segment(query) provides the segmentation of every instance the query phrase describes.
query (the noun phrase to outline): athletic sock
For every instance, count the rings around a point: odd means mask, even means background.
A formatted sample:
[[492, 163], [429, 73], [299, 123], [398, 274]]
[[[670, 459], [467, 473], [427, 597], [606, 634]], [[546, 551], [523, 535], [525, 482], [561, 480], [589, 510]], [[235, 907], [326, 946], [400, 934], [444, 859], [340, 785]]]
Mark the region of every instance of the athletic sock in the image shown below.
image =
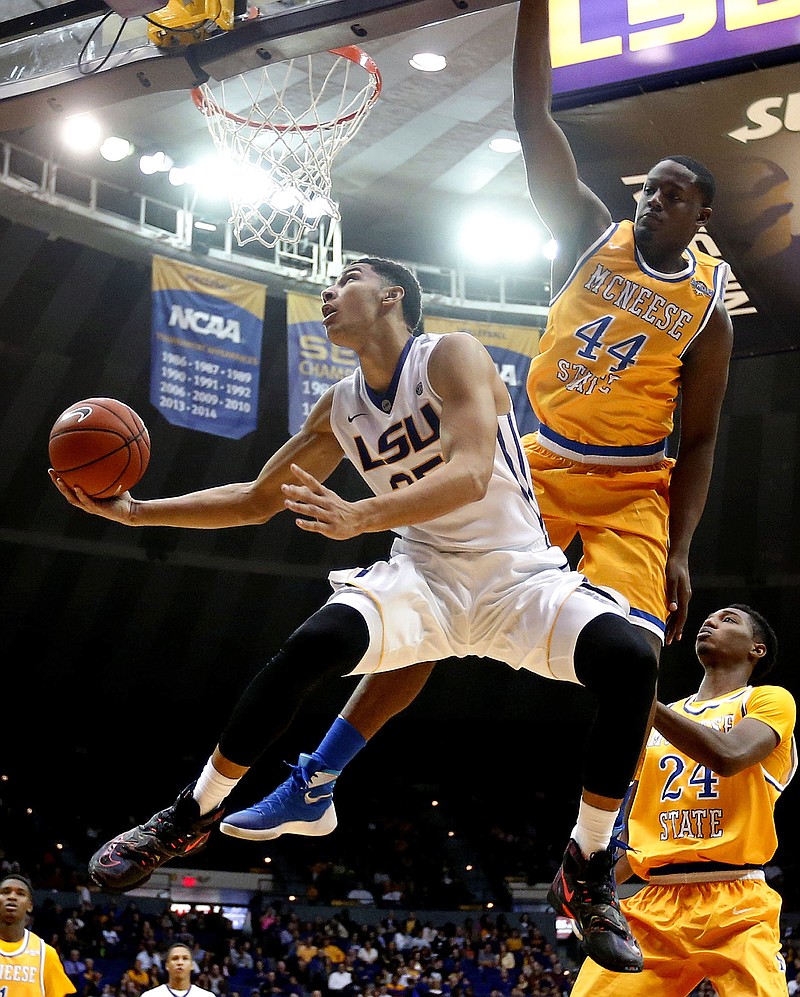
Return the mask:
[[214, 767], [210, 757], [197, 781], [192, 793], [194, 799], [198, 802], [201, 816], [206, 814], [217, 808], [222, 802], [229, 795], [240, 780], [226, 777], [219, 773]]
[[605, 850], [609, 845], [615, 821], [618, 811], [608, 811], [589, 805], [582, 799], [580, 803], [577, 821], [571, 835], [586, 858], [590, 857], [593, 853]]
[[344, 768], [358, 753], [367, 743], [366, 739], [359, 733], [357, 729], [340, 715], [334, 722], [313, 754], [321, 763], [320, 767], [333, 771], [341, 772]]

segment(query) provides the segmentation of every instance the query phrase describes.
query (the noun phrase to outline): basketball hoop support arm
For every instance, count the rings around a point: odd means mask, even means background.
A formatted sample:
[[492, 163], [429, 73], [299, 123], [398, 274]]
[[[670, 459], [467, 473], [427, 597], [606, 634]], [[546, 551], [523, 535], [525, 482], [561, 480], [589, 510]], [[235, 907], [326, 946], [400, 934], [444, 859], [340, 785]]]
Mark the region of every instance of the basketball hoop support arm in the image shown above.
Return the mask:
[[153, 13], [148, 29], [148, 37], [151, 43], [161, 48], [168, 48], [180, 45], [187, 45], [206, 39], [208, 32], [208, 26], [212, 23], [224, 31], [230, 31], [234, 25], [234, 0], [190, 0], [186, 3], [176, 0], [168, 0], [167, 4]]

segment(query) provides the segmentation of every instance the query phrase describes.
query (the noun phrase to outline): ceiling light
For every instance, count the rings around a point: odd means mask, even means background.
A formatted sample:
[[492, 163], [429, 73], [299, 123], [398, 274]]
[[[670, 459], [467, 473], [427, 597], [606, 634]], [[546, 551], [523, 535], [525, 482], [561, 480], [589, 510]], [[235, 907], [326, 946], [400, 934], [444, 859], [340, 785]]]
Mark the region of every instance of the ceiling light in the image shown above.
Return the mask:
[[65, 144], [75, 152], [87, 152], [95, 148], [99, 145], [102, 128], [98, 120], [88, 113], [69, 117], [64, 123], [62, 135]]
[[409, 60], [409, 64], [414, 68], [423, 72], [437, 72], [442, 70], [447, 66], [447, 61], [445, 57], [441, 55], [433, 53], [417, 53]]
[[552, 238], [546, 241], [542, 247], [542, 255], [549, 260], [554, 260], [558, 253], [558, 245], [555, 239]]
[[203, 231], [211, 232], [215, 232], [217, 228], [216, 224], [208, 222], [202, 220], [198, 220], [194, 222], [194, 228]]
[[192, 167], [177, 167], [173, 166], [168, 173], [168, 177], [169, 183], [173, 186], [182, 186], [188, 183], [194, 182], [194, 172]]
[[166, 155], [163, 151], [158, 151], [150, 155], [145, 155], [140, 158], [139, 165], [140, 171], [147, 176], [158, 172], [169, 172], [172, 168], [174, 164], [170, 157]]
[[468, 217], [462, 225], [460, 234], [461, 254], [473, 262], [485, 264], [522, 264], [534, 258], [536, 252], [541, 252], [542, 240], [542, 232], [537, 226], [524, 220], [510, 218], [489, 212], [485, 212]]
[[489, 143], [489, 148], [495, 152], [505, 154], [513, 154], [520, 151], [521, 145], [518, 139], [498, 137], [492, 139]]
[[106, 138], [100, 147], [100, 155], [109, 162], [117, 162], [123, 160], [133, 152], [133, 145], [129, 140], [115, 136], [111, 136]]

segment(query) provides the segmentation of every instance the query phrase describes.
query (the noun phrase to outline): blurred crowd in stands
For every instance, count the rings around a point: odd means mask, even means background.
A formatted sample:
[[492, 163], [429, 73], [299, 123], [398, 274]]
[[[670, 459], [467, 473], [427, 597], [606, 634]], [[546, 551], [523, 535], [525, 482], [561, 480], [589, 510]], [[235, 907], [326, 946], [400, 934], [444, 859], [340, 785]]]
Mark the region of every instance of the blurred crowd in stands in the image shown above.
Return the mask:
[[237, 929], [218, 911], [174, 913], [166, 900], [158, 913], [144, 913], [133, 899], [104, 899], [82, 886], [76, 891], [77, 906], [67, 909], [48, 897], [36, 906], [32, 928], [56, 948], [79, 997], [136, 997], [166, 980], [163, 967], [166, 951], [175, 941], [189, 945], [194, 955], [194, 983], [220, 997], [501, 997], [553, 997], [569, 993], [575, 969], [573, 961], [564, 962], [537, 928], [524, 917], [513, 929], [502, 912], [493, 919], [487, 914], [435, 926], [412, 912], [389, 912], [377, 925], [362, 924], [347, 907], [332, 917], [301, 920], [291, 906], [271, 905], [258, 893], [251, 903], [242, 929]]
[[[275, 893], [255, 895], [243, 927], [235, 929], [219, 912], [177, 914], [166, 901], [156, 915], [124, 897], [114, 902], [87, 888], [86, 861], [97, 846], [119, 828], [120, 815], [106, 808], [109, 826], [96, 827], [80, 814], [80, 806], [29, 806], [27, 796], [0, 775], [0, 871], [21, 871], [30, 876], [39, 895], [32, 927], [56, 948], [80, 997], [135, 997], [165, 981], [163, 959], [173, 941], [189, 943], [195, 955], [194, 982], [220, 997], [562, 997], [569, 994], [581, 957], [574, 939], [553, 948], [528, 916], [514, 914], [507, 882], [548, 883], [557, 867], [564, 834], [555, 807], [544, 799], [533, 801], [535, 810], [549, 817], [533, 823], [477, 808], [466, 793], [453, 795], [463, 800], [463, 812], [434, 800], [431, 787], [394, 786], [390, 817], [372, 803], [359, 811], [357, 798], [341, 794], [343, 821], [337, 831], [323, 840], [285, 836], [270, 848], [273, 879]], [[264, 860], [264, 850], [219, 837], [193, 864], [205, 868], [248, 870]], [[800, 911], [796, 855], [788, 846], [767, 870], [770, 883], [784, 895], [784, 912]], [[788, 929], [785, 945], [789, 994], [798, 990], [800, 950]], [[285, 898], [294, 892], [305, 913], [318, 906], [320, 915], [304, 921]], [[379, 913], [366, 925], [358, 915], [361, 907], [376, 907]], [[448, 920], [432, 920], [424, 911], [453, 911]], [[66, 892], [75, 896], [74, 906], [55, 900]], [[711, 997], [715, 992], [706, 985], [695, 993]], [[335, 917], [322, 907], [339, 903]]]

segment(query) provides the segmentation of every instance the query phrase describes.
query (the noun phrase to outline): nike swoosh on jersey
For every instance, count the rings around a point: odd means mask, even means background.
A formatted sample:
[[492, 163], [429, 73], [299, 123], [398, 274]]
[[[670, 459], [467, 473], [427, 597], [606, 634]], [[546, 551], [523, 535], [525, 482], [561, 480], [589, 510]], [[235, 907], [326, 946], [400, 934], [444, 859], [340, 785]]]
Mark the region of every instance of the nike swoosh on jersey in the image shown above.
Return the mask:
[[367, 413], [356, 413], [355, 415], [347, 417], [349, 423], [350, 423], [360, 416], [366, 416]]

